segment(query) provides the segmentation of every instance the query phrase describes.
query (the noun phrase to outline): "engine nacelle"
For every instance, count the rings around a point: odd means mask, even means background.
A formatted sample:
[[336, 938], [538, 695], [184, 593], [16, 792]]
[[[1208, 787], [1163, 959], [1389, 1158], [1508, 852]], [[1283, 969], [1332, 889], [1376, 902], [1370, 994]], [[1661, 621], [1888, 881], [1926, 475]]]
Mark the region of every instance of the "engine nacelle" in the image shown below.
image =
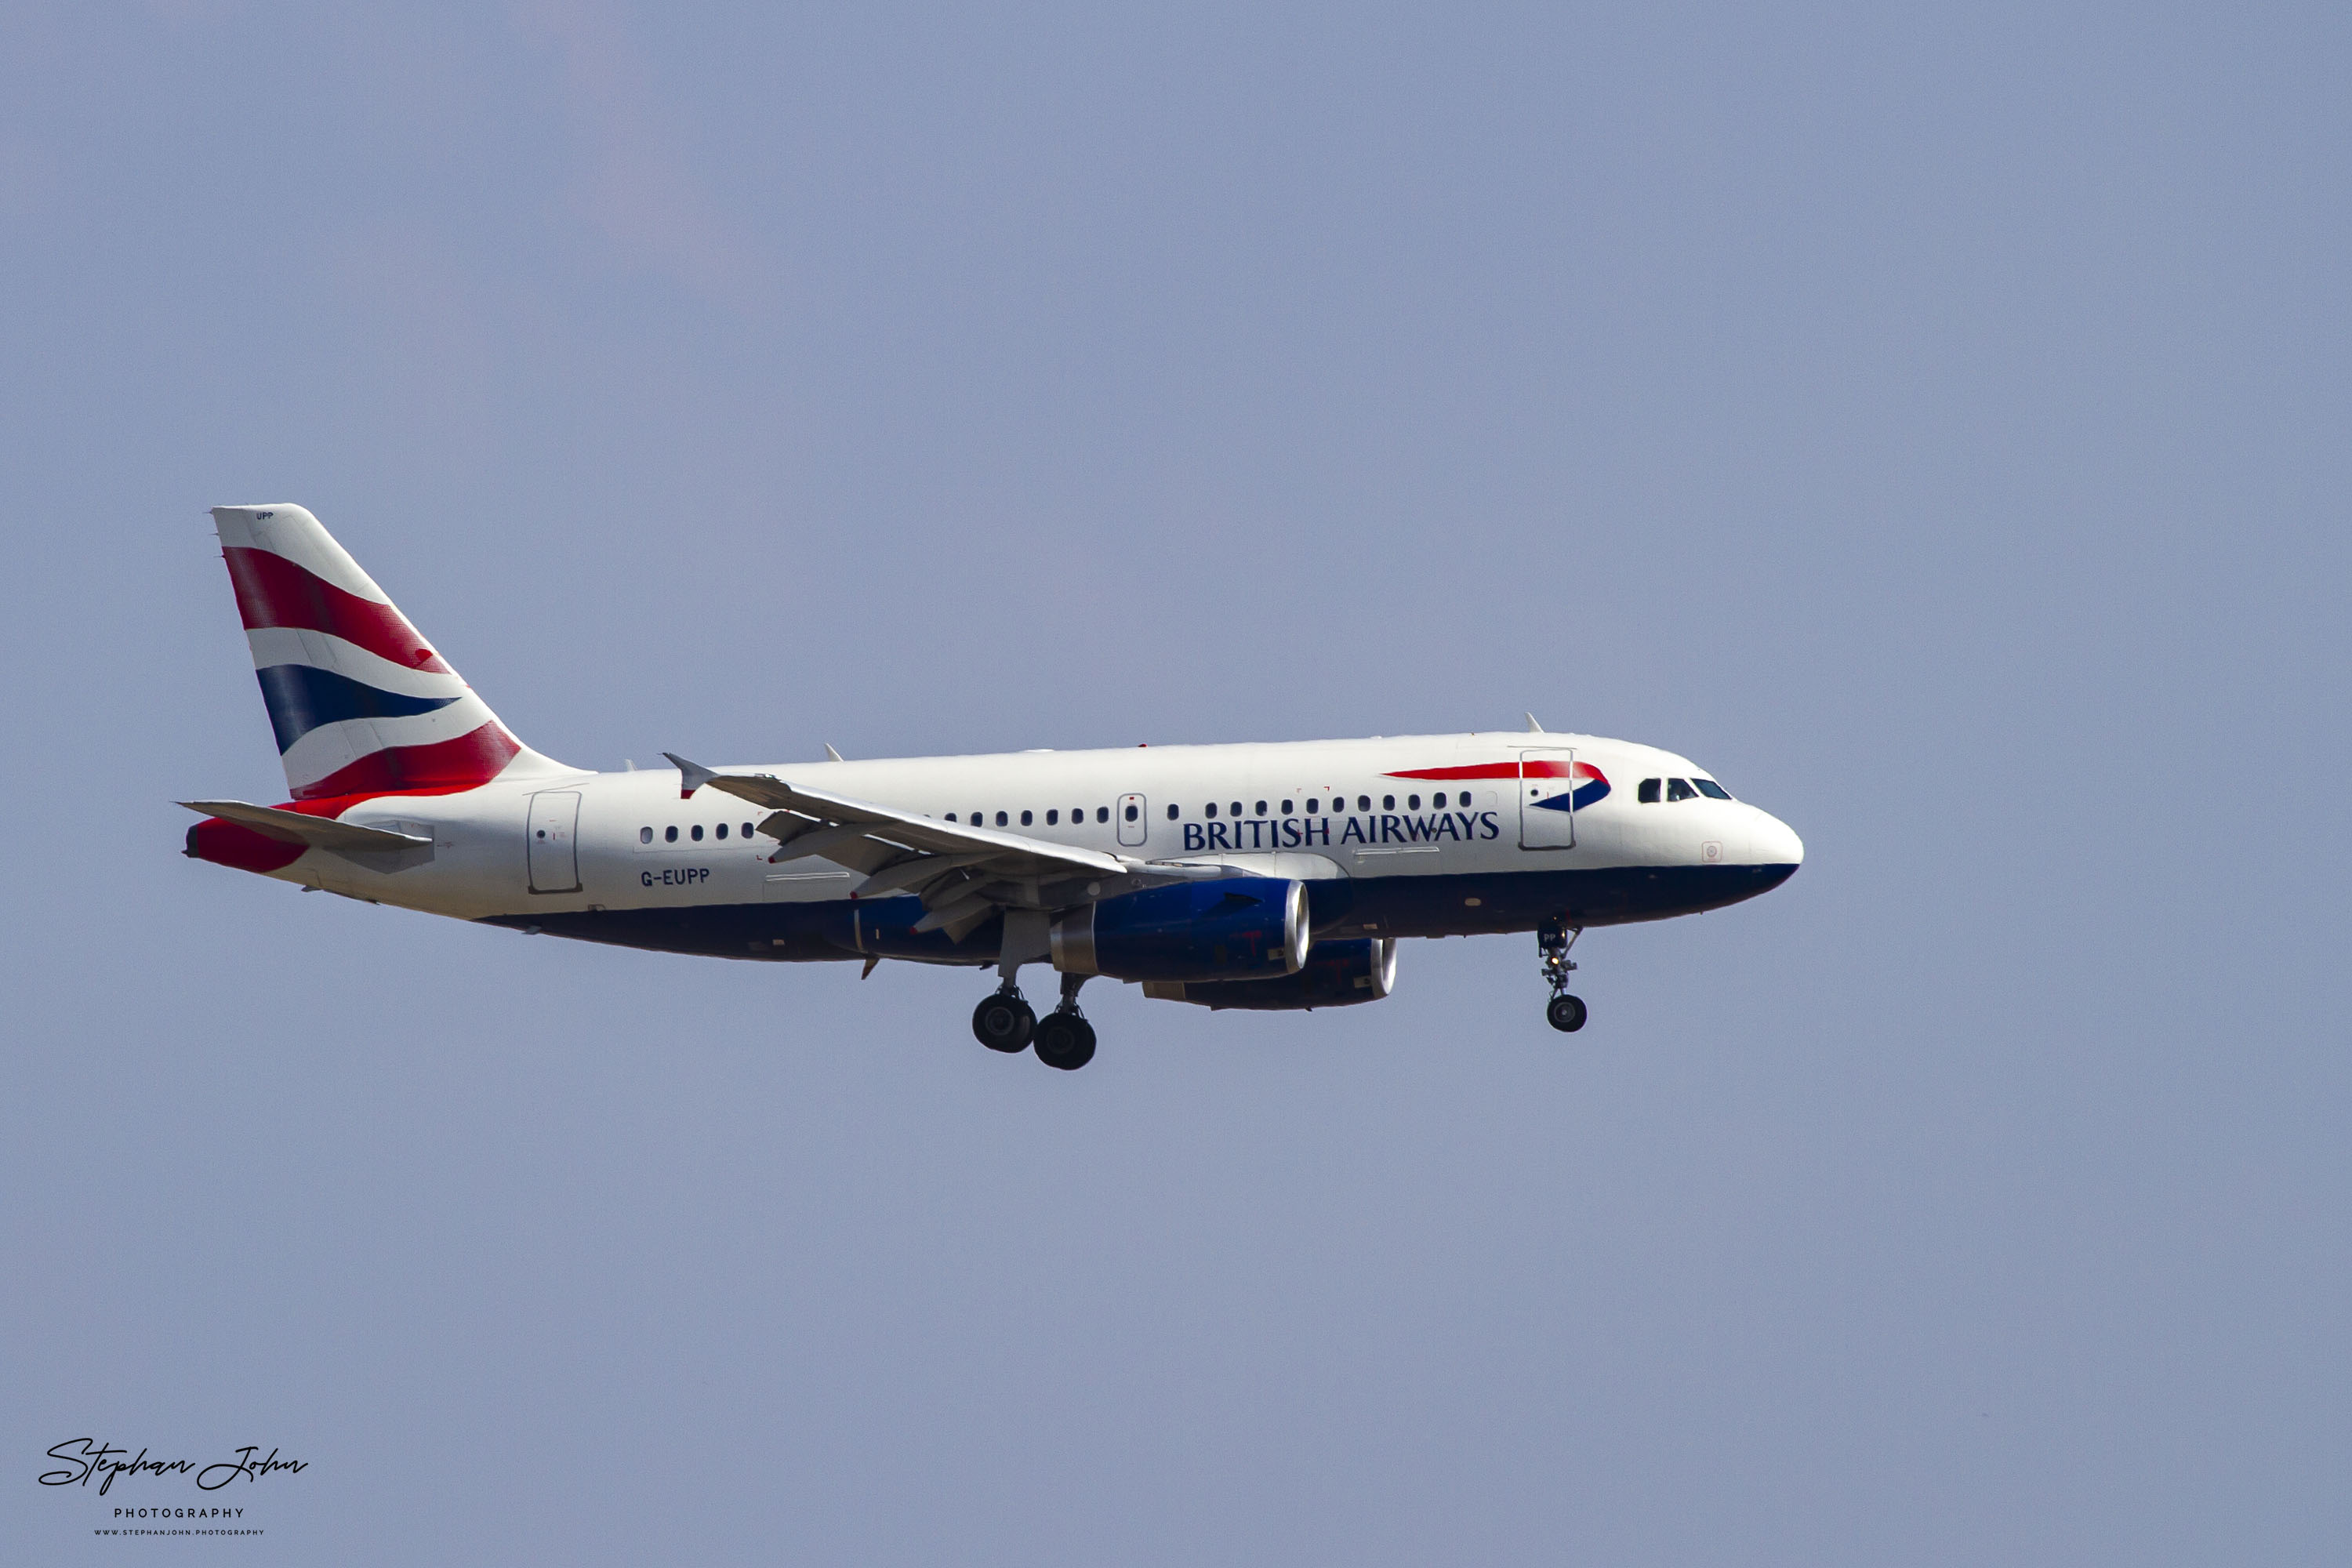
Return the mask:
[[1268, 979], [1202, 983], [1147, 983], [1143, 988], [1148, 998], [1189, 1002], [1215, 1009], [1300, 1010], [1354, 1005], [1385, 998], [1394, 986], [1397, 948], [1393, 939], [1359, 939], [1317, 941], [1306, 963], [1295, 973]]
[[1295, 879], [1244, 877], [1183, 882], [1103, 900], [1055, 918], [1050, 931], [1052, 964], [1060, 972], [1138, 981], [1190, 982], [1262, 980], [1295, 973], [1305, 961], [1310, 939], [1305, 886]]

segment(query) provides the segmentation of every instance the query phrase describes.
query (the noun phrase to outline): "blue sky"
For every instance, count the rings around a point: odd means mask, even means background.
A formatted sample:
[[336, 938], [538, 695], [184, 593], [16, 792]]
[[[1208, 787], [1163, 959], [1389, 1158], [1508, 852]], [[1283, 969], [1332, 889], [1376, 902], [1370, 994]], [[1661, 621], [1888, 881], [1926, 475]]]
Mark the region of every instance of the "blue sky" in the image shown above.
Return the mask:
[[[14, 827], [0, 1286], [0, 1532], [44, 1563], [93, 1552], [99, 1501], [31, 1484], [49, 1444], [88, 1435], [176, 1452], [279, 1443], [314, 1468], [252, 1486], [250, 1561], [1872, 1563], [2340, 1562], [2351, 1542], [2343, 987], [2347, 24], [2335, 7], [1002, 7], [281, 6], [193, 2], [0, 14], [0, 384], [15, 558], [0, 643], [14, 678], [0, 775]], [[1066, 1078], [973, 1045], [969, 974], [731, 966], [531, 940], [316, 897], [178, 858], [183, 797], [279, 798], [273, 750], [204, 508], [270, 500], [310, 506], [530, 743], [565, 761], [752, 760], [1450, 731], [1543, 721], [1682, 750], [1804, 834], [1806, 869], [1757, 905], [1585, 939], [1586, 1032], [1546, 1030], [1531, 939], [1410, 944], [1390, 1001], [1305, 1017], [1237, 1016], [1089, 993], [1103, 1054]]]

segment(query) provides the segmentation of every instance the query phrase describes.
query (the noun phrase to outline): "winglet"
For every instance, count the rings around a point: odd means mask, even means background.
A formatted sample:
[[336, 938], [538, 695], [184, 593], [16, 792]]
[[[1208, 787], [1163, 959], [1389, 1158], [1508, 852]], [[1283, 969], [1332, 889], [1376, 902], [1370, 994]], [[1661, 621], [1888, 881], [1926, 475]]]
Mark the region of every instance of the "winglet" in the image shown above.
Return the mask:
[[691, 763], [673, 753], [666, 752], [662, 754], [680, 770], [680, 800], [691, 799], [698, 789], [719, 775], [714, 771]]
[[1528, 733], [1545, 733], [1544, 728], [1531, 712], [1528, 712], [1525, 716], [1528, 722]]

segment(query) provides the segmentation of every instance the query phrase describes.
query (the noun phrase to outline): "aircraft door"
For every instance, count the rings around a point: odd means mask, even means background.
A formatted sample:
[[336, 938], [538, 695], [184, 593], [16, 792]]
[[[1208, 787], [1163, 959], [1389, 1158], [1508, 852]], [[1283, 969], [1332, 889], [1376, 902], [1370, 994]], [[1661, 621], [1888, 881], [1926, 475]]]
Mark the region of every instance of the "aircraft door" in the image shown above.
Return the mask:
[[1148, 804], [1145, 796], [1139, 794], [1130, 794], [1120, 796], [1117, 807], [1118, 841], [1121, 846], [1139, 847], [1146, 843], [1148, 836]]
[[1560, 849], [1575, 847], [1574, 751], [1566, 749], [1524, 750], [1520, 752], [1519, 805], [1521, 847], [1526, 849]]
[[580, 795], [576, 791], [543, 791], [531, 795], [529, 815], [529, 860], [530, 889], [534, 893], [568, 893], [582, 889], [577, 869], [576, 834]]

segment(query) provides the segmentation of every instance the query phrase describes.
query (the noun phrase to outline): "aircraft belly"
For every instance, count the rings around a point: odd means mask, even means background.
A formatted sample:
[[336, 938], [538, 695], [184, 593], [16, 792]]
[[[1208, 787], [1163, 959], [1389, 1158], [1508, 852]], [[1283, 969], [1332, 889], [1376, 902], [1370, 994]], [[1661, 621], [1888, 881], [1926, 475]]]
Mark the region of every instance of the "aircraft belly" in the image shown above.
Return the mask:
[[[1785, 866], [1685, 866], [1370, 879], [1307, 884], [1311, 922], [1318, 937], [1358, 936], [1439, 937], [1524, 932], [1565, 911], [1575, 925], [1599, 926], [1666, 919], [1738, 902], [1775, 888], [1795, 869]], [[485, 922], [651, 951], [784, 962], [850, 960], [873, 955], [934, 963], [983, 964], [993, 962], [999, 940], [992, 921], [957, 944], [939, 931], [913, 932], [920, 904], [910, 899], [781, 902], [761, 900], [657, 907], [551, 910], [488, 916]]]

